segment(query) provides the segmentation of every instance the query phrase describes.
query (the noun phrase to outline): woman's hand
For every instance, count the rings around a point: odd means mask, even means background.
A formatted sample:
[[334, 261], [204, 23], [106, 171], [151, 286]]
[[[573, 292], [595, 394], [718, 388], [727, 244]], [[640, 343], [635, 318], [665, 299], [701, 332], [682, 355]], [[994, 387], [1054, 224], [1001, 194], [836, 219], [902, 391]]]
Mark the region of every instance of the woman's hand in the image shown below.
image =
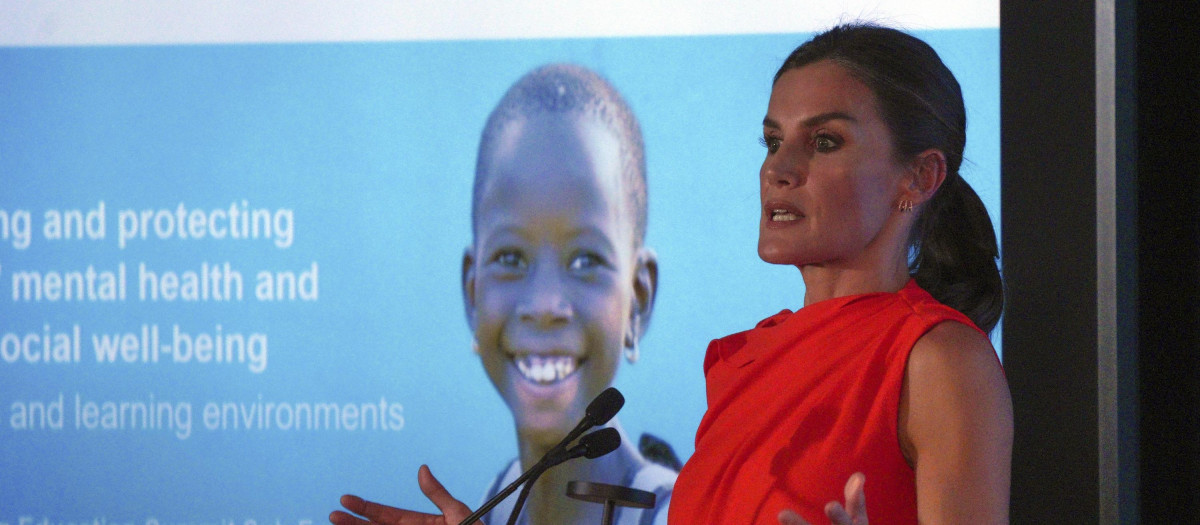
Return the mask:
[[[835, 500], [827, 503], [824, 510], [826, 515], [834, 525], [868, 525], [864, 488], [865, 482], [865, 476], [860, 472], [850, 476], [844, 488], [845, 506]], [[779, 514], [778, 519], [781, 525], [811, 525], [792, 510], [784, 510]]]
[[456, 525], [471, 514], [471, 510], [463, 503], [455, 499], [433, 475], [427, 466], [421, 465], [418, 474], [418, 483], [421, 490], [430, 501], [434, 503], [443, 514], [437, 515], [401, 509], [364, 500], [356, 496], [348, 495], [342, 496], [340, 502], [350, 513], [335, 510], [328, 518], [333, 525], [365, 525], [369, 524], [388, 525]]

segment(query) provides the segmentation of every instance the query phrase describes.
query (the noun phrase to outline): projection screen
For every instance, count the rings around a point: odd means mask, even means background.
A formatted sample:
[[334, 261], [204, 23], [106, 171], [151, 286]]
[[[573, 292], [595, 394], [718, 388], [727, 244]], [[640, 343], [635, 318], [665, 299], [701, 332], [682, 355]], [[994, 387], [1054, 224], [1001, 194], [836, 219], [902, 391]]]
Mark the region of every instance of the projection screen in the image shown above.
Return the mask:
[[0, 14], [0, 525], [306, 525], [323, 522], [343, 492], [430, 511], [415, 482], [418, 465], [429, 464], [452, 492], [473, 505], [517, 451], [513, 419], [472, 349], [462, 284], [463, 252], [471, 242], [472, 181], [483, 122], [510, 85], [529, 70], [549, 63], [575, 63], [606, 77], [633, 109], [643, 134], [649, 197], [645, 245], [657, 254], [659, 277], [652, 318], [633, 364], [622, 360], [613, 383], [628, 399], [618, 418], [631, 438], [652, 433], [686, 460], [705, 404], [702, 363], [707, 342], [802, 302], [803, 284], [795, 268], [767, 266], [756, 255], [761, 124], [775, 68], [812, 31], [859, 18], [907, 29], [932, 44], [959, 78], [968, 105], [969, 135], [963, 173], [983, 198], [999, 227], [999, 3], [934, 1], [696, 3], [570, 2], [186, 2], [4, 3]]

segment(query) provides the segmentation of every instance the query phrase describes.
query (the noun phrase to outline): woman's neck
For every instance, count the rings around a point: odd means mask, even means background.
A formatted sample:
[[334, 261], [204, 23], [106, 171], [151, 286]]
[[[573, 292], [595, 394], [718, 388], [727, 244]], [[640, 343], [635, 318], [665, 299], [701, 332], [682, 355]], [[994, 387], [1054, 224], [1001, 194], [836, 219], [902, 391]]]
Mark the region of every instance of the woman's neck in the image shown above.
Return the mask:
[[898, 291], [906, 285], [910, 278], [906, 261], [894, 261], [886, 265], [872, 264], [861, 267], [828, 264], [820, 265], [808, 265], [800, 267], [805, 286], [804, 306], [826, 300], [869, 293]]

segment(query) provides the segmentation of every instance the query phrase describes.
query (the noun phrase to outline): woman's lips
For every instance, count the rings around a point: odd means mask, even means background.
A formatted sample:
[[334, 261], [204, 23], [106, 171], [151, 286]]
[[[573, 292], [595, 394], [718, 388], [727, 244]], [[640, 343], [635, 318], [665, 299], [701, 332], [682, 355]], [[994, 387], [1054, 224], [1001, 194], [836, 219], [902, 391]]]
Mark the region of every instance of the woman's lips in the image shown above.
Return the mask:
[[770, 211], [770, 220], [774, 222], [793, 221], [799, 218], [798, 214], [784, 209], [776, 209]]
[[764, 205], [764, 216], [768, 224], [772, 224], [785, 225], [803, 218], [804, 214], [796, 207], [786, 203], [772, 202]]

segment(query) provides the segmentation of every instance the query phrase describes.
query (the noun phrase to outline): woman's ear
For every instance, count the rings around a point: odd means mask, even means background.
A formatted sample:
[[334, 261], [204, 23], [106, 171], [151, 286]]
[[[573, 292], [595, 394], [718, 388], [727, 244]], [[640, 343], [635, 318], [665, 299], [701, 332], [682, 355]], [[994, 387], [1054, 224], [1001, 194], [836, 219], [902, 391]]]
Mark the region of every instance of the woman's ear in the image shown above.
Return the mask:
[[639, 358], [638, 343], [648, 328], [656, 295], [658, 279], [658, 268], [656, 255], [651, 249], [643, 247], [639, 250], [633, 274], [633, 290], [629, 324], [625, 342], [626, 357], [631, 363]]
[[474, 333], [475, 329], [475, 268], [473, 255], [473, 247], [468, 246], [464, 252], [462, 263], [462, 285], [463, 299], [466, 318], [471, 332]]
[[947, 166], [945, 154], [941, 150], [932, 148], [917, 155], [912, 164], [903, 198], [918, 206], [931, 199], [947, 177]]

